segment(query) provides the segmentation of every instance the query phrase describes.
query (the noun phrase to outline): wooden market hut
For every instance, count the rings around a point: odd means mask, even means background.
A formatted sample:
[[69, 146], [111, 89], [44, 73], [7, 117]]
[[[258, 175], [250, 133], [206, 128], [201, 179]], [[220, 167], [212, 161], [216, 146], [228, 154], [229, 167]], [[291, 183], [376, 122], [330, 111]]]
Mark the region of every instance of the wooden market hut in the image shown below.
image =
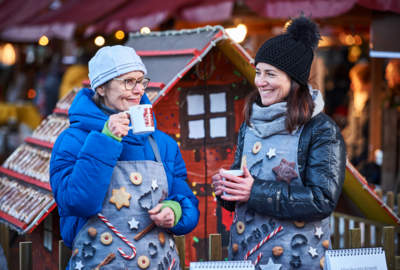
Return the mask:
[[54, 113], [45, 118], [33, 132], [5, 161], [0, 167], [0, 239], [8, 264], [8, 269], [18, 269], [19, 242], [30, 241], [32, 245], [33, 269], [58, 269], [58, 242], [61, 238], [59, 230], [59, 217], [57, 211], [53, 211], [56, 207], [49, 181], [49, 161], [53, 144], [60, 133], [69, 126], [67, 111], [77, 91], [71, 91], [68, 95], [58, 102]]
[[192, 233], [186, 237], [186, 259], [191, 261], [206, 260], [208, 256], [208, 234], [218, 232], [224, 234], [229, 228], [231, 218], [230, 214], [218, 206], [211, 187], [211, 176], [218, 172], [220, 167], [229, 168], [233, 161], [237, 132], [243, 119], [242, 112], [245, 96], [251, 91], [254, 71], [252, 64], [252, 59], [241, 46], [229, 39], [223, 28], [219, 26], [212, 27], [208, 26], [191, 30], [155, 32], [148, 34], [131, 34], [126, 44], [134, 48], [141, 57], [148, 70], [153, 86], [148, 89], [148, 93], [152, 100], [154, 109], [156, 115], [158, 128], [173, 137], [180, 145], [182, 154], [187, 166], [189, 184], [199, 200], [200, 218], [199, 224]]

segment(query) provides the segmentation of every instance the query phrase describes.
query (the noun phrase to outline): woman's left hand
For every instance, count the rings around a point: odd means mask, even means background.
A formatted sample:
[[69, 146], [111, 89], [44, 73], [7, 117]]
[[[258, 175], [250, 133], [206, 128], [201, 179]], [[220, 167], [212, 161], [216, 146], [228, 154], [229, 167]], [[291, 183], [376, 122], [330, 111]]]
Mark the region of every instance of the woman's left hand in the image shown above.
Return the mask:
[[254, 179], [247, 168], [247, 166], [243, 166], [243, 176], [235, 176], [228, 174], [224, 174], [224, 170], [220, 170], [220, 175], [226, 179], [226, 180], [222, 182], [224, 186], [223, 191], [230, 195], [222, 195], [221, 198], [227, 201], [233, 201], [246, 202], [249, 200]]
[[151, 220], [159, 227], [168, 228], [172, 228], [174, 225], [175, 217], [174, 213], [170, 207], [166, 207], [161, 210], [162, 204], [160, 203], [155, 206], [155, 207], [148, 211], [150, 215]]

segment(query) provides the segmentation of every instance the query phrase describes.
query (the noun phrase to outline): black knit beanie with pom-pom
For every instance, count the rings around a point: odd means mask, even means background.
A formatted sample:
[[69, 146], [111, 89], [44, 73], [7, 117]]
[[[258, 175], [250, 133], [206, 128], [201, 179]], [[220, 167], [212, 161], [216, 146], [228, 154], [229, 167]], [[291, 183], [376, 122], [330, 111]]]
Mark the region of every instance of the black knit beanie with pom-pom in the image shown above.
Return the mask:
[[317, 48], [320, 37], [317, 25], [312, 21], [303, 15], [300, 16], [291, 20], [284, 33], [268, 40], [259, 48], [255, 57], [255, 64], [262, 62], [269, 64], [287, 73], [294, 80], [303, 85], [307, 85], [308, 80], [313, 59], [314, 50]]

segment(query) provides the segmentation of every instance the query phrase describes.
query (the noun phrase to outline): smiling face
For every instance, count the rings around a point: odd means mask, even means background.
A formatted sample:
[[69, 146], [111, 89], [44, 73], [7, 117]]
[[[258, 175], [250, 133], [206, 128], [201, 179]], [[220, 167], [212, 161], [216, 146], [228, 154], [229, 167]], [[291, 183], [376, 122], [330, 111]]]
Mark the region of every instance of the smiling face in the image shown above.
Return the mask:
[[260, 62], [256, 64], [256, 69], [255, 84], [259, 92], [263, 106], [267, 106], [283, 101], [288, 95], [290, 91], [291, 83], [290, 77], [284, 72], [280, 70], [269, 64]]
[[[104, 98], [104, 105], [112, 109], [119, 111], [124, 111], [128, 110], [131, 106], [138, 105], [144, 93], [144, 88], [142, 84], [138, 83], [136, 85], [132, 90], [127, 90], [125, 87], [125, 82], [120, 80], [112, 80], [107, 83], [97, 88], [97, 93]], [[144, 78], [143, 72], [139, 71], [133, 71], [122, 75], [116, 78], [125, 79], [130, 79], [140, 81]]]

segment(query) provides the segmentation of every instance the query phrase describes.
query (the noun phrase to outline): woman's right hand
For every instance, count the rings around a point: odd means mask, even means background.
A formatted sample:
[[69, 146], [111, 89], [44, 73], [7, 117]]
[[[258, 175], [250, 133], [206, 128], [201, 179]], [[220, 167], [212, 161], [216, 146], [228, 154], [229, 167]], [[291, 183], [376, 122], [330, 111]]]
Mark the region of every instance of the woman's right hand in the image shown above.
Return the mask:
[[127, 135], [129, 131], [129, 122], [130, 124], [129, 116], [126, 112], [122, 112], [120, 113], [111, 115], [108, 120], [108, 128], [111, 133], [116, 136], [121, 138]]
[[216, 196], [220, 196], [221, 195], [223, 190], [222, 191], [222, 187], [223, 189], [222, 176], [218, 173], [213, 176], [212, 177], [212, 184], [214, 191], [214, 192]]

